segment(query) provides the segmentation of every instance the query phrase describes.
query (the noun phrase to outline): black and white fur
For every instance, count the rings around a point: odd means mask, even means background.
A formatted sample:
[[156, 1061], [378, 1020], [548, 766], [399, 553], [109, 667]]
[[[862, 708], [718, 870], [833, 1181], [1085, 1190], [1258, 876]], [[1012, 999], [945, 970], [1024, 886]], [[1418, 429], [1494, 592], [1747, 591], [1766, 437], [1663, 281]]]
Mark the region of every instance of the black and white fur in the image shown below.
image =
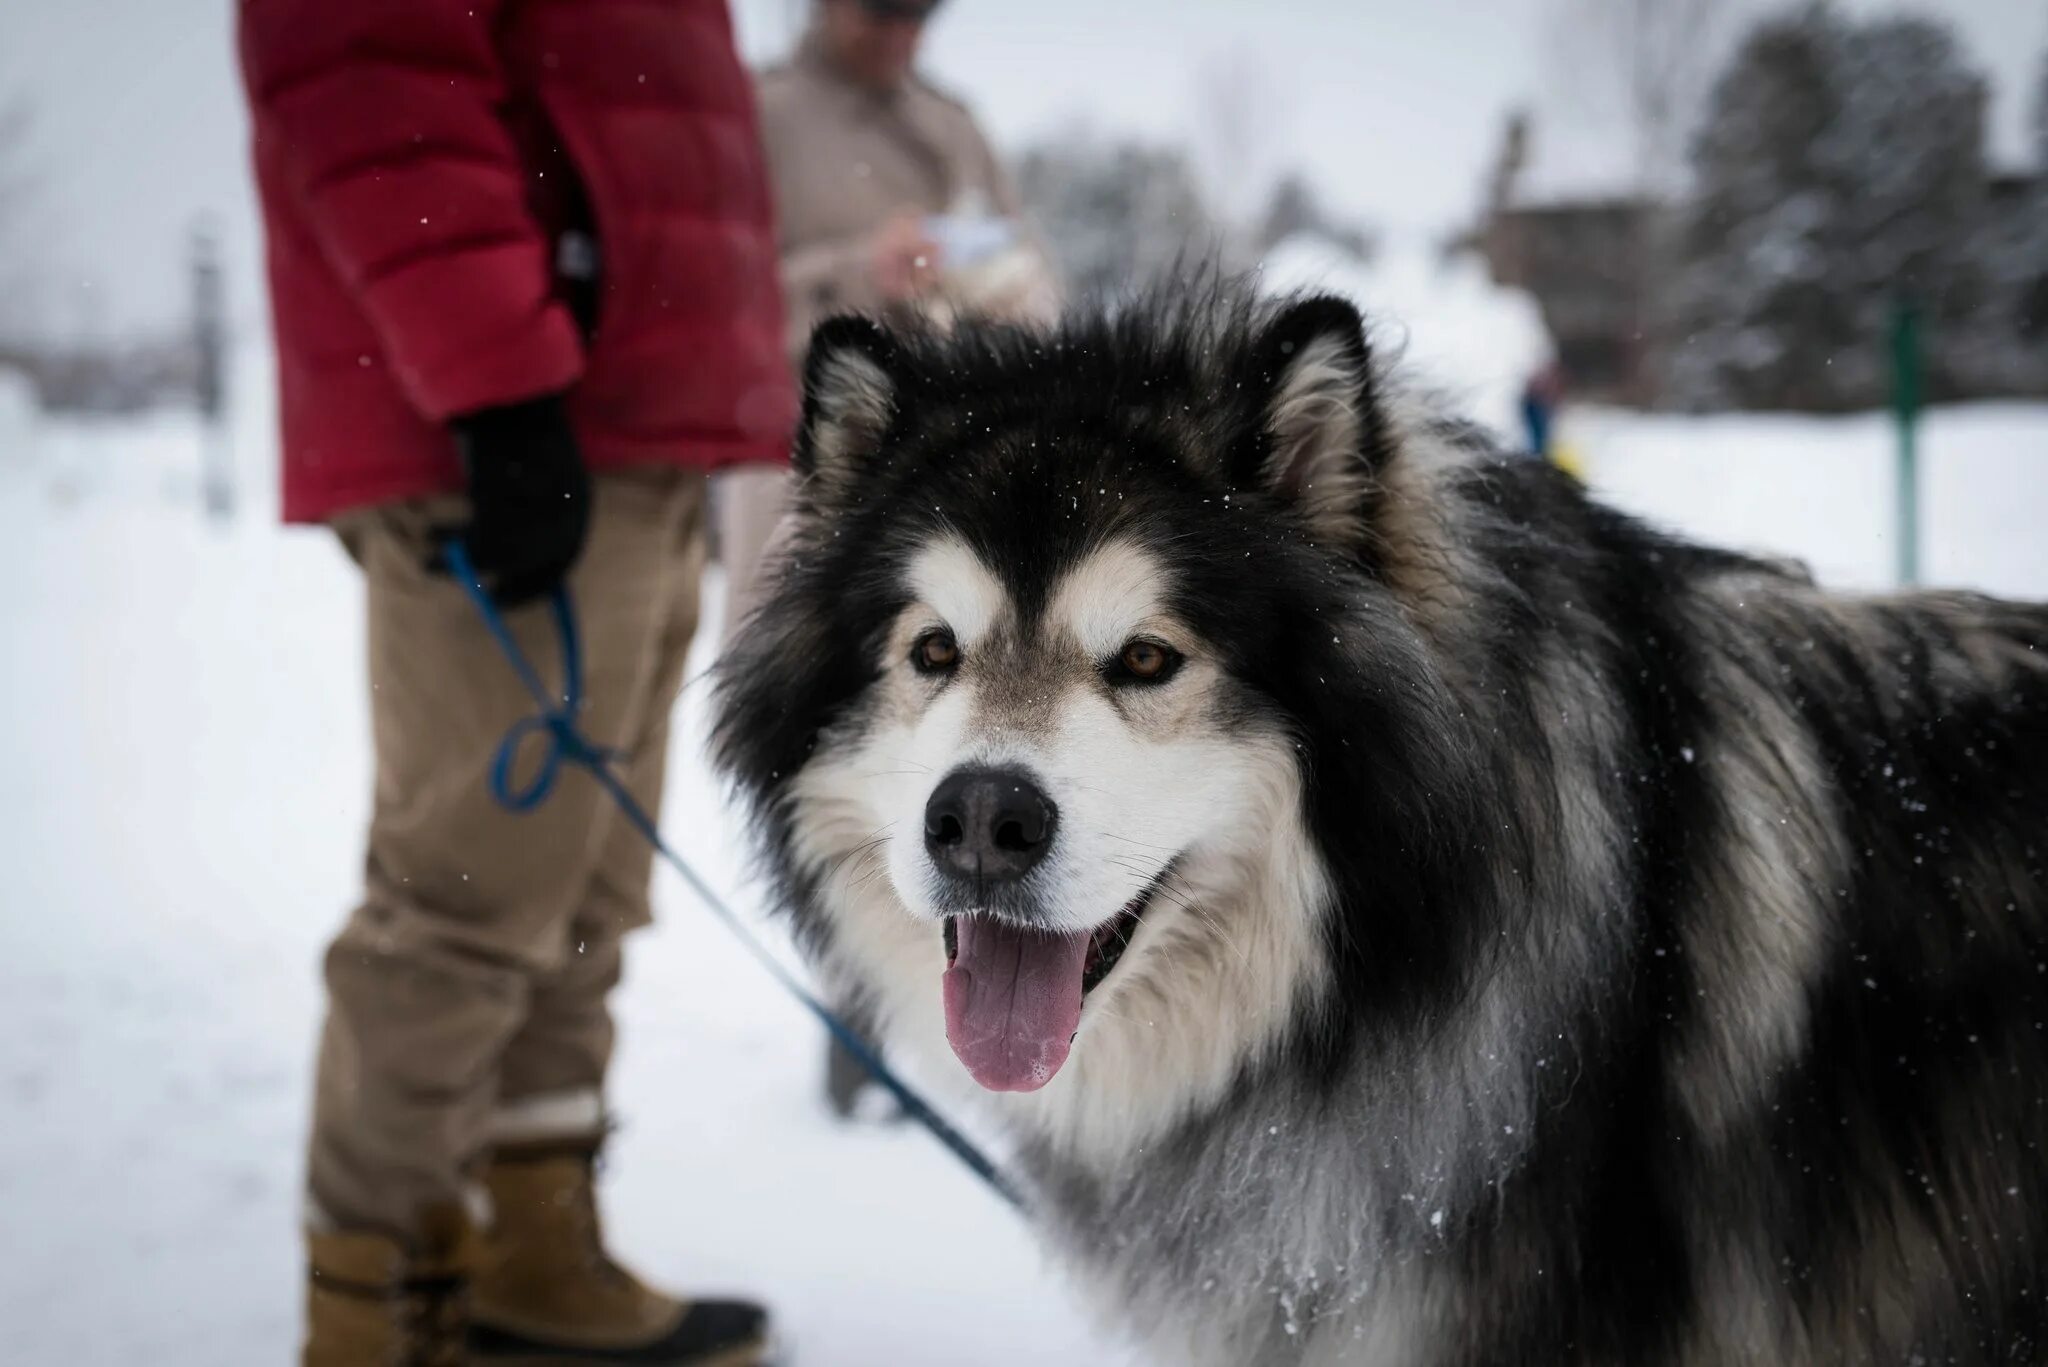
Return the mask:
[[[1681, 541], [1600, 506], [1548, 465], [1503, 457], [1476, 430], [1404, 396], [1375, 364], [1357, 312], [1330, 297], [1259, 306], [1224, 291], [1186, 291], [1042, 332], [972, 324], [947, 336], [836, 319], [814, 339], [798, 455], [799, 505], [774, 595], [740, 634], [721, 670], [718, 756], [756, 808], [781, 895], [819, 965], [872, 1012], [887, 1046], [958, 1077], [940, 1026], [941, 922], [916, 828], [927, 793], [954, 766], [993, 758], [1029, 764], [1061, 805], [1061, 837], [1034, 904], [1063, 925], [1094, 925], [1163, 877], [1123, 960], [1087, 999], [1069, 1062], [1041, 1091], [986, 1096], [1014, 1139], [1044, 1230], [1126, 1331], [1168, 1364], [2043, 1363], [2048, 1349], [2048, 609], [1951, 592], [1847, 598], [1790, 569]], [[1165, 686], [1134, 694], [1099, 667], [1132, 632], [1169, 637], [1186, 664]], [[936, 687], [906, 657], [933, 621], [958, 637], [960, 674]]]

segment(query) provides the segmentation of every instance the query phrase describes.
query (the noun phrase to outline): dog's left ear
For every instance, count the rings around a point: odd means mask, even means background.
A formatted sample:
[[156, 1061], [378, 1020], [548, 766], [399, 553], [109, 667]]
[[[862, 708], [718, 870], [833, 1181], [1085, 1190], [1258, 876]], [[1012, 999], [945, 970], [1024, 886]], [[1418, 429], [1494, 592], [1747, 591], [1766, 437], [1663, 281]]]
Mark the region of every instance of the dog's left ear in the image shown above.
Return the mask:
[[1345, 299], [1324, 295], [1291, 302], [1269, 323], [1254, 345], [1248, 389], [1257, 397], [1259, 424], [1245, 462], [1254, 468], [1240, 471], [1295, 506], [1317, 539], [1352, 545], [1363, 535], [1366, 505], [1385, 454], [1383, 427], [1378, 414], [1364, 324], [1358, 310]]
[[857, 315], [840, 315], [822, 322], [813, 334], [804, 369], [803, 411], [793, 455], [794, 468], [813, 498], [829, 500], [854, 489], [865, 462], [876, 452], [894, 422], [897, 383], [894, 372], [897, 349], [887, 330], [876, 321]]

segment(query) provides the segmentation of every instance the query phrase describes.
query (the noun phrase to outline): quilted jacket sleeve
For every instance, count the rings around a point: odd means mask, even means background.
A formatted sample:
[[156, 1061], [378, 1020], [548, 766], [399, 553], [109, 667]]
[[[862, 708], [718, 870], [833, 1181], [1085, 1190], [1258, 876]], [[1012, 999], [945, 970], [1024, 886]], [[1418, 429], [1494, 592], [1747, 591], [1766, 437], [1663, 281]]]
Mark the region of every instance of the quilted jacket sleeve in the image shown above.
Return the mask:
[[506, 84], [493, 34], [505, 0], [242, 0], [242, 59], [266, 136], [278, 138], [288, 186], [333, 268], [360, 302], [410, 403], [433, 419], [563, 390], [577, 379], [583, 364], [581, 336], [565, 308], [551, 296], [550, 245], [527, 207], [522, 166], [511, 134], [495, 111]]

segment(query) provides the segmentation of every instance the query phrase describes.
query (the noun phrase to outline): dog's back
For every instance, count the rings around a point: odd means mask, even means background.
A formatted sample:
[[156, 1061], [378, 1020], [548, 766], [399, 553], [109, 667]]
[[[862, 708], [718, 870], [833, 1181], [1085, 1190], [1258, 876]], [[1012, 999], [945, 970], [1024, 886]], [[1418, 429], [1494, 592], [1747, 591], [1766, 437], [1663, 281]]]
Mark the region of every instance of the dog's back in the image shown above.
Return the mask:
[[[1547, 705], [1542, 661], [1568, 654], [1602, 697], [1550, 731], [1550, 755], [1600, 743], [1622, 760], [1592, 810], [1628, 832], [1626, 934], [1578, 1034], [1579, 1087], [1563, 1089], [1526, 1164], [1500, 1188], [1505, 1209], [1527, 1194], [1521, 1238], [1512, 1215], [1470, 1255], [1501, 1304], [1540, 1307], [1518, 1329], [1510, 1310], [1470, 1360], [1532, 1360], [1575, 1341], [1590, 1360], [2039, 1362], [2048, 1356], [2048, 607], [1953, 592], [1861, 597], [1823, 592], [1799, 569], [1678, 542], [1603, 508], [1546, 470], [1479, 462], [1457, 486], [1466, 537], [1526, 636], [1504, 629], [1482, 650], [1489, 678], [1515, 670]], [[1568, 1268], [1573, 1292], [1552, 1297], [1543, 1286]]]
[[[1549, 728], [1548, 755], [1606, 753], [1620, 762], [1589, 810], [1629, 835], [1620, 870], [1630, 925], [1576, 1029], [1577, 1085], [1559, 1089], [1524, 1164], [1501, 1184], [1501, 1223], [1468, 1244], [1466, 1272], [1487, 1289], [1481, 1329], [1452, 1361], [1536, 1360], [1574, 1344], [1586, 1361], [2048, 1362], [2048, 608], [1952, 592], [1859, 597], [1823, 592], [1799, 569], [1679, 542], [1604, 509], [1545, 469], [1480, 461], [1456, 487], [1469, 551], [1490, 569], [1499, 621], [1478, 672], [1519, 681], [1542, 706], [1565, 702], [1558, 656], [1601, 695]], [[1585, 844], [1593, 834], [1565, 819], [1552, 836]]]
[[[1757, 934], [1780, 939], [1733, 980], [1716, 981], [1716, 955], [1731, 948], [1708, 920], [1667, 984], [1678, 1036], [1719, 1037], [1726, 1071], [1703, 1070], [1685, 1105], [1698, 1124], [1670, 1156], [1690, 1174], [1703, 1324], [1742, 1324], [1741, 1307], [1775, 1305], [1782, 1322], [1754, 1325], [1749, 1338], [1820, 1361], [2036, 1362], [2048, 1360], [2048, 857], [2048, 609], [1953, 593], [1839, 599], [1798, 587], [1711, 585], [1723, 622], [1699, 630], [1770, 704], [1748, 706], [1739, 687], [1728, 700], [1731, 725], [1747, 724], [1750, 774], [1726, 793], [1729, 821], [1809, 822], [1818, 837], [1788, 868], [1736, 856]], [[1756, 1052], [1760, 1024], [1776, 1019], [1785, 1041], [1743, 1065], [1741, 1035]], [[1695, 1047], [1677, 1045], [1681, 1084]], [[1774, 1008], [1763, 986], [1787, 972]]]

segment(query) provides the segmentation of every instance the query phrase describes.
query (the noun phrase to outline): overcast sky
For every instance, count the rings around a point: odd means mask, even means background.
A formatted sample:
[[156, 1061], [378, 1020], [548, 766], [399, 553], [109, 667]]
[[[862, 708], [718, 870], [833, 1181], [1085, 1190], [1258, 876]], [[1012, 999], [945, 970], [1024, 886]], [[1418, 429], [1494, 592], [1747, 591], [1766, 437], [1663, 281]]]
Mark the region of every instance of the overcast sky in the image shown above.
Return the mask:
[[[1590, 0], [1430, 0], [1414, 5], [1339, 0], [950, 0], [932, 28], [928, 67], [937, 80], [972, 99], [998, 143], [1008, 147], [1084, 124], [1162, 139], [1214, 139], [1204, 94], [1221, 68], [1256, 93], [1252, 151], [1261, 166], [1304, 168], [1340, 207], [1380, 224], [1441, 227], [1471, 214], [1507, 107], [1527, 103], [1538, 109], [1538, 158], [1550, 180], [1608, 181], [1625, 162], [1626, 145], [1598, 94], [1607, 84], [1594, 50], [1576, 55], [1553, 35], [1559, 11]], [[0, 242], [12, 263], [33, 262], [40, 282], [28, 302], [47, 331], [76, 338], [172, 317], [181, 306], [184, 236], [193, 220], [211, 214], [228, 242], [241, 321], [260, 323], [254, 214], [246, 182], [246, 127], [233, 67], [230, 0], [0, 0], [0, 104], [11, 94], [30, 103], [37, 121], [28, 159], [43, 191], [29, 232]], [[1932, 0], [1913, 8], [1953, 19], [1975, 64], [1994, 80], [1993, 145], [2001, 159], [2018, 160], [2025, 146], [2025, 92], [2048, 44], [2048, 4], [2041, 0]], [[744, 51], [757, 62], [781, 53], [801, 25], [808, 0], [734, 0]], [[1884, 0], [1853, 0], [1844, 7], [1864, 13], [1901, 8]]]

